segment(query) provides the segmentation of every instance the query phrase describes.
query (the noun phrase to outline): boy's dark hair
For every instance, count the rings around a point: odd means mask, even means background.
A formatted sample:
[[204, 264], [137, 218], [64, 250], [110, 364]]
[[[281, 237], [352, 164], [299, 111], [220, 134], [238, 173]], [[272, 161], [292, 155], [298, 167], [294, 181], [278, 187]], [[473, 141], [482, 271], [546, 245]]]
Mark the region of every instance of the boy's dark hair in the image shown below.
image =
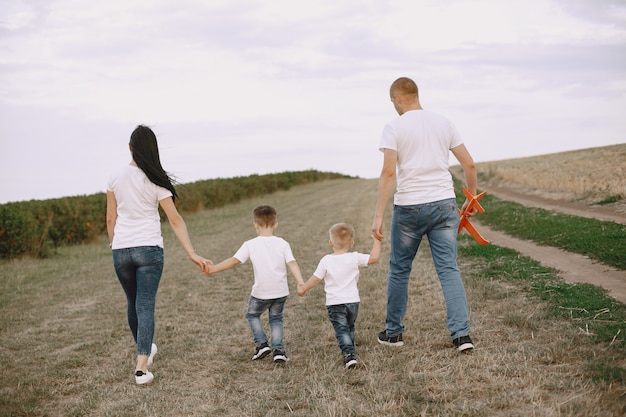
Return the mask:
[[276, 219], [277, 215], [276, 211], [273, 207], [266, 205], [257, 206], [253, 211], [254, 220], [259, 226], [264, 227], [270, 227], [276, 225]]

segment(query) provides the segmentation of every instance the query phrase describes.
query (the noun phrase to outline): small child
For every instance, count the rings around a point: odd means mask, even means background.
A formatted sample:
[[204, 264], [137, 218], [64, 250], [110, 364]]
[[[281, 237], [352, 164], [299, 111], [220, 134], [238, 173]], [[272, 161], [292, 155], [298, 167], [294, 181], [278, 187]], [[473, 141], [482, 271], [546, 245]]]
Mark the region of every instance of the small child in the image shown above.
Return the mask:
[[[243, 243], [234, 256], [219, 263], [208, 267], [208, 275], [232, 268], [250, 259], [253, 266], [254, 276], [254, 281], [245, 316], [249, 323], [256, 346], [255, 353], [251, 360], [258, 360], [267, 356], [273, 350], [273, 358], [275, 362], [284, 362], [288, 360], [283, 342], [283, 313], [286, 300], [289, 293], [287, 274], [287, 266], [294, 276], [298, 285], [304, 284], [299, 267], [292, 253], [289, 243], [283, 239], [273, 235], [274, 230], [278, 227], [276, 210], [270, 206], [264, 205], [255, 208], [253, 212], [253, 225], [258, 236]], [[272, 349], [268, 346], [268, 340], [260, 316], [268, 309]]]
[[354, 244], [354, 229], [351, 225], [344, 223], [339, 223], [332, 226], [329, 231], [330, 238], [329, 245], [333, 250], [333, 254], [325, 255], [320, 261], [316, 270], [306, 283], [298, 284], [298, 295], [303, 296], [323, 279], [325, 280], [326, 304], [329, 319], [334, 328], [339, 347], [342, 352], [345, 368], [350, 369], [355, 367], [357, 363], [354, 346], [355, 326], [360, 300], [357, 284], [359, 277], [359, 267], [376, 263], [379, 257], [381, 246], [381, 241], [375, 239], [370, 254], [348, 251]]

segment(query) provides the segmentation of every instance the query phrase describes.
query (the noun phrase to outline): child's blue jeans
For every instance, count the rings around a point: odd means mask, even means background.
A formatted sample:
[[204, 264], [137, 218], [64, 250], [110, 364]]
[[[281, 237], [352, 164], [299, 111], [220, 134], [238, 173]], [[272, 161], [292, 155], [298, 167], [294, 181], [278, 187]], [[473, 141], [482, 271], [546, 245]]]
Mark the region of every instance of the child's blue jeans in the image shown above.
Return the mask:
[[357, 302], [352, 303], [333, 305], [327, 305], [328, 317], [333, 326], [338, 344], [344, 356], [350, 355], [355, 353], [354, 343], [355, 333], [355, 324], [358, 315], [359, 303]]
[[271, 335], [271, 346], [274, 351], [278, 350], [285, 351], [283, 340], [283, 314], [287, 296], [275, 299], [262, 300], [250, 295], [247, 310], [245, 316], [248, 322], [253, 335], [254, 341], [257, 345], [267, 342], [267, 338], [260, 316], [268, 309], [270, 331]]

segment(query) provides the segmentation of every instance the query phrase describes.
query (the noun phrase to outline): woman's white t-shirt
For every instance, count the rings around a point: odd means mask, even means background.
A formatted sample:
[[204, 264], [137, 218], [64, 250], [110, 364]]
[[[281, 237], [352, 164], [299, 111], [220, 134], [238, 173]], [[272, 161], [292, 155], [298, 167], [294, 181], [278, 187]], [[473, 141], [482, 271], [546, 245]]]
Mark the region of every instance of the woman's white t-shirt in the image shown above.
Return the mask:
[[254, 283], [250, 294], [256, 298], [266, 300], [284, 297], [289, 295], [287, 275], [287, 263], [295, 260], [288, 242], [281, 238], [276, 236], [259, 236], [243, 243], [233, 257], [239, 260], [242, 264], [249, 260], [252, 262], [254, 274]]
[[359, 277], [359, 267], [368, 265], [370, 255], [357, 252], [350, 252], [342, 254], [328, 254], [321, 259], [313, 275], [318, 278], [324, 281], [324, 285], [326, 296], [326, 305], [333, 305], [360, 302], [360, 299], [357, 285]]
[[158, 209], [159, 201], [172, 196], [172, 192], [165, 188], [152, 183], [140, 168], [132, 165], [127, 165], [118, 172], [110, 176], [106, 190], [114, 193], [117, 203], [117, 216], [111, 248], [116, 249], [143, 246], [156, 246], [163, 247], [163, 239], [161, 233], [161, 224]]

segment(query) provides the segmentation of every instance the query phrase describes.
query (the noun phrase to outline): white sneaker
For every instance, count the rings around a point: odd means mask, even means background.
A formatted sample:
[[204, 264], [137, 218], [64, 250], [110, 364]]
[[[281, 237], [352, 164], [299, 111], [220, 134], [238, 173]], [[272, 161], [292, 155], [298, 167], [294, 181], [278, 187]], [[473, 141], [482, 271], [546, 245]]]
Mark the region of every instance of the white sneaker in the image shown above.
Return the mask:
[[150, 372], [149, 371], [145, 373], [141, 370], [137, 370], [135, 374], [136, 385], [137, 384], [146, 384], [150, 382], [154, 379], [154, 375]]
[[158, 349], [156, 344], [152, 343], [151, 347], [151, 351], [149, 356], [148, 358], [147, 365], [149, 368], [152, 364], [154, 359], [155, 354], [156, 354]]

